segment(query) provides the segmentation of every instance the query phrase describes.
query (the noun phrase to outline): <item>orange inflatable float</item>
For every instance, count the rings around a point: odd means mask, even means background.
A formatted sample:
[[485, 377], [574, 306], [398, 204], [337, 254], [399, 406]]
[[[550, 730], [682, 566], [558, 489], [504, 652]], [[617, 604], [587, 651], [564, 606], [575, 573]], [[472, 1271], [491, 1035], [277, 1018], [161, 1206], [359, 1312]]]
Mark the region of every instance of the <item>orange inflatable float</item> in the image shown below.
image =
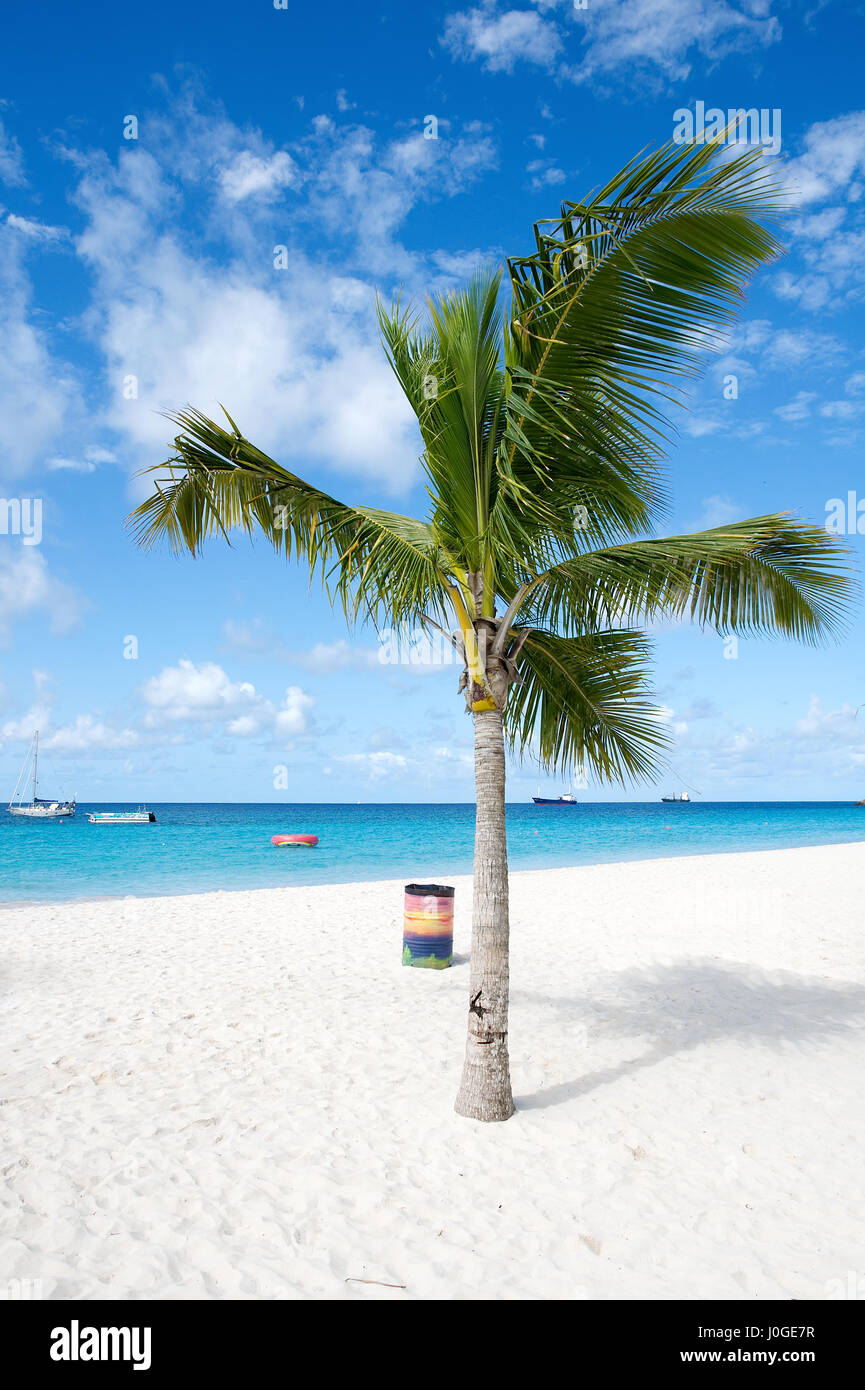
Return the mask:
[[307, 834], [278, 834], [273, 836], [271, 842], [274, 847], [314, 847], [319, 843], [317, 835]]

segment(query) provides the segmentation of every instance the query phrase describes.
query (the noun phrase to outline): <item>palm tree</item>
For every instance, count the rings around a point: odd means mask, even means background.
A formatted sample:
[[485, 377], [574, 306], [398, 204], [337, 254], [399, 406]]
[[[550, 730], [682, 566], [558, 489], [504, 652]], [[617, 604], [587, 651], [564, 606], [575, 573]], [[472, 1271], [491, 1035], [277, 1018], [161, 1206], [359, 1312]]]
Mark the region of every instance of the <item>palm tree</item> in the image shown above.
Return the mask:
[[585, 203], [563, 203], [560, 218], [536, 224], [534, 254], [508, 261], [505, 296], [500, 272], [479, 273], [466, 289], [430, 301], [425, 318], [397, 302], [378, 313], [385, 350], [419, 424], [430, 504], [425, 520], [342, 503], [275, 462], [246, 439], [226, 411], [227, 429], [191, 407], [171, 417], [179, 429], [166, 472], [132, 518], [142, 545], [163, 538], [195, 555], [210, 534], [260, 530], [277, 549], [306, 563], [351, 620], [403, 632], [419, 626], [448, 634], [464, 667], [460, 688], [473, 718], [477, 803], [468, 1035], [457, 1113], [486, 1121], [507, 1119], [513, 1111], [508, 1054], [508, 876], [505, 821], [505, 747], [532, 754], [546, 769], [578, 768], [615, 782], [650, 778], [658, 767], [666, 736], [647, 686], [648, 641], [639, 624], [661, 617], [690, 618], [721, 633], [772, 631], [813, 643], [833, 630], [843, 614], [849, 584], [836, 543], [825, 530], [778, 513], [662, 540], [649, 534], [662, 505], [659, 470], [669, 435], [668, 410], [719, 328], [732, 316], [748, 276], [781, 249], [766, 225], [777, 210], [759, 150], [732, 157], [712, 144], [668, 147], [633, 161]]

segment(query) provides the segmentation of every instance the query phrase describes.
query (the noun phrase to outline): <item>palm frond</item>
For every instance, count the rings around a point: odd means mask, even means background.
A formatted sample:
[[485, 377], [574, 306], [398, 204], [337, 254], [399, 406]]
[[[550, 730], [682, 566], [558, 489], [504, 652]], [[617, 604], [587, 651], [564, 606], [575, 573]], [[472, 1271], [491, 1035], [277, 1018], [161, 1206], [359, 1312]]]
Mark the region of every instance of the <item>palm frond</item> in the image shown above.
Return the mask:
[[195, 409], [170, 417], [183, 431], [175, 439], [175, 454], [165, 463], [145, 471], [158, 474], [153, 494], [132, 513], [129, 523], [141, 544], [148, 547], [165, 538], [175, 551], [185, 548], [196, 555], [207, 538], [218, 533], [229, 539], [232, 531], [259, 532], [278, 550], [308, 563], [311, 576], [318, 572], [351, 620], [361, 615], [396, 626], [420, 620], [423, 613], [447, 614], [447, 582], [442, 567], [445, 556], [432, 524], [382, 510], [347, 506], [284, 468], [250, 444], [233, 424], [230, 432]]
[[622, 783], [652, 776], [669, 738], [649, 695], [647, 679], [648, 641], [641, 632], [615, 628], [566, 638], [546, 630], [533, 631], [523, 645], [521, 664], [522, 683], [512, 688], [505, 716], [506, 731], [515, 752], [534, 755], [545, 769], [593, 770], [600, 779]]
[[514, 622], [546, 625], [562, 631], [581, 630], [588, 621], [632, 623], [661, 616], [689, 619], [722, 633], [778, 633], [812, 644], [840, 631], [854, 587], [845, 563], [846, 550], [824, 528], [808, 525], [786, 515], [771, 515], [729, 524], [698, 533], [634, 542], [589, 552], [563, 562], [536, 580]]
[[537, 487], [539, 516], [548, 508], [548, 525], [556, 528], [556, 499], [580, 490], [599, 527], [618, 528], [620, 538], [646, 528], [651, 510], [661, 503], [657, 468], [670, 440], [669, 406], [680, 399], [672, 382], [697, 372], [709, 346], [742, 299], [743, 285], [756, 268], [778, 254], [780, 245], [762, 221], [778, 212], [764, 158], [758, 149], [728, 159], [717, 141], [698, 146], [670, 145], [625, 167], [607, 186], [583, 202], [564, 202], [558, 220], [535, 224], [536, 252], [508, 262], [514, 302], [507, 354], [511, 382], [500, 462], [503, 475]]

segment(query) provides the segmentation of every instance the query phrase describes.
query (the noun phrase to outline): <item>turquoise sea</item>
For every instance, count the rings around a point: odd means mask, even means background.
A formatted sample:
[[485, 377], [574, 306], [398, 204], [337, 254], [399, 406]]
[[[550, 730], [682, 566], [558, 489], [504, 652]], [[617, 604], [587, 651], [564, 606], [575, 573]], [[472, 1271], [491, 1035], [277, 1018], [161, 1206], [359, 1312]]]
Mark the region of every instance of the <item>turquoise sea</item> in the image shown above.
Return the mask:
[[[79, 806], [77, 817], [62, 823], [33, 821], [0, 813], [0, 902], [65, 900], [130, 895], [160, 895], [231, 889], [402, 878], [408, 881], [440, 881], [471, 870], [475, 808], [469, 804], [245, 804], [155, 803], [156, 824], [102, 827], [88, 823], [85, 810], [135, 809], [127, 804]], [[508, 807], [509, 854], [513, 869], [592, 864], [664, 857], [865, 841], [865, 807], [833, 802], [793, 803], [583, 803], [570, 807], [513, 804]], [[320, 836], [315, 849], [274, 849], [269, 838], [283, 832], [310, 832]]]

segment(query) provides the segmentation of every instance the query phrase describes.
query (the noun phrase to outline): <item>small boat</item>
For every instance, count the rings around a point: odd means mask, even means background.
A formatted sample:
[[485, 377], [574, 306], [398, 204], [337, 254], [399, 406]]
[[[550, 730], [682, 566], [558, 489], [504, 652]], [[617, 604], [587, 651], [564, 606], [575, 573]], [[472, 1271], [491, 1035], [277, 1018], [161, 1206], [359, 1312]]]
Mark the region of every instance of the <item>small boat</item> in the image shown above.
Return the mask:
[[687, 792], [682, 792], [661, 796], [661, 801], [665, 803], [690, 803], [691, 798]]
[[533, 796], [532, 801], [537, 805], [575, 805], [579, 804], [573, 793], [569, 791], [556, 798], [545, 798], [540, 795], [540, 787], [537, 796]]
[[[48, 800], [37, 796], [38, 739], [40, 734], [36, 730], [32, 742], [8, 806], [8, 810], [12, 815], [46, 819], [58, 819], [75, 816], [76, 804], [74, 797], [71, 801]], [[32, 760], [32, 797], [30, 802], [15, 801], [23, 785], [29, 779], [28, 772]]]
[[275, 847], [313, 847], [317, 846], [319, 842], [317, 836], [312, 834], [278, 834], [272, 837], [271, 844]]
[[136, 811], [126, 811], [88, 812], [88, 821], [92, 824], [104, 825], [109, 824], [131, 824], [154, 823], [156, 819], [155, 813], [142, 806]]

